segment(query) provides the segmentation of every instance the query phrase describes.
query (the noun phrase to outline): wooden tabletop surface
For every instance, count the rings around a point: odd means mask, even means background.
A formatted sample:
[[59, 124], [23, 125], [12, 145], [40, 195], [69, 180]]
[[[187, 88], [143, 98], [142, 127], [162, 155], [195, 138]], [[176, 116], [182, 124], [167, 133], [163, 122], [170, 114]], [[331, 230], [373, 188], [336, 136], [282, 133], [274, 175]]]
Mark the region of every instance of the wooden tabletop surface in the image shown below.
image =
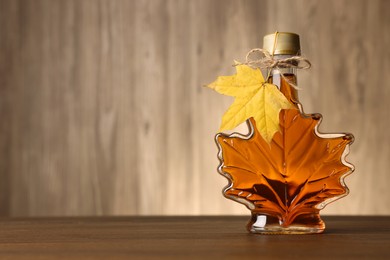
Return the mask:
[[241, 217], [222, 216], [218, 217], [132, 217], [54, 218], [0, 219], [0, 259], [173, 259], [223, 259], [327, 259], [390, 259], [390, 217], [323, 217], [327, 225], [326, 233], [318, 235], [256, 235], [247, 233], [244, 227], [249, 217]]

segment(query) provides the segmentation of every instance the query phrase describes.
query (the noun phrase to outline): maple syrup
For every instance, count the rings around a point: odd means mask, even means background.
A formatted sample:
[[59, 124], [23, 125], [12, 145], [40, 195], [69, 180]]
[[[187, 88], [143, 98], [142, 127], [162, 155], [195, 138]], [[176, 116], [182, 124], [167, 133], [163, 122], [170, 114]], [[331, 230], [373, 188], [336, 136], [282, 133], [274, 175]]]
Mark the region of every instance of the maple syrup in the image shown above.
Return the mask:
[[[301, 234], [320, 233], [324, 231], [325, 225], [318, 213], [329, 203], [348, 194], [348, 189], [344, 183], [344, 178], [353, 171], [353, 165], [346, 162], [345, 158], [354, 139], [352, 135], [344, 133], [336, 134], [324, 134], [317, 131], [322, 118], [321, 114], [305, 114], [299, 101], [297, 91], [295, 87], [297, 81], [294, 66], [283, 65], [269, 68], [267, 81], [277, 86], [283, 95], [293, 104], [293, 108], [282, 110], [279, 114], [279, 130], [275, 134], [270, 142], [264, 140], [257, 128], [255, 120], [251, 117], [246, 121], [250, 132], [246, 135], [236, 133], [230, 134], [220, 133], [216, 135], [216, 142], [219, 149], [218, 157], [220, 161], [218, 171], [230, 181], [223, 192], [226, 197], [246, 205], [251, 210], [252, 216], [247, 226], [248, 232], [264, 234]], [[291, 57], [300, 53], [299, 36], [291, 33], [276, 33], [264, 37], [264, 48], [277, 58]]]

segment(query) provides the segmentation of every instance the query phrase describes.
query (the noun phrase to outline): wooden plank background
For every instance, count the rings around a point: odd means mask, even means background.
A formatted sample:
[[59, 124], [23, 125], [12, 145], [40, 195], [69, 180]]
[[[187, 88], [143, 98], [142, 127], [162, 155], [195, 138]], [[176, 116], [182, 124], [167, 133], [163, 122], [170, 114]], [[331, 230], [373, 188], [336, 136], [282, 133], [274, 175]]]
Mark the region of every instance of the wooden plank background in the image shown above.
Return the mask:
[[216, 146], [213, 139], [223, 113], [232, 100], [201, 87], [219, 76], [233, 73], [232, 63], [234, 59], [243, 60], [250, 48], [261, 47], [263, 35], [276, 31], [291, 31], [300, 34], [303, 52], [313, 63], [311, 71], [299, 71], [300, 97], [306, 112], [319, 112], [325, 115], [321, 130], [325, 132], [349, 131], [357, 137], [348, 160], [356, 165], [356, 172], [345, 180], [352, 191], [349, 196], [326, 207], [323, 214], [390, 214], [390, 133], [390, 1], [380, 0], [307, 1], [203, 0], [114, 0], [0, 0], [0, 216], [82, 215], [124, 215], [249, 214], [245, 207], [223, 198], [220, 191], [228, 182], [217, 174]]

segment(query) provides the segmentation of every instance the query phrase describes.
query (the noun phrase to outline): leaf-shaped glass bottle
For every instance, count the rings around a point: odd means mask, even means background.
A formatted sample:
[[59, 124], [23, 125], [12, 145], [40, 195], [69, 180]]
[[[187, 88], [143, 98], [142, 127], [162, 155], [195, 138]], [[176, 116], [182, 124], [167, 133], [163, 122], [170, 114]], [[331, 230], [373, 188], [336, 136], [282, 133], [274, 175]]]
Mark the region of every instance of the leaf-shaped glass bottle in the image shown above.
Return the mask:
[[[218, 156], [220, 160], [219, 172], [229, 180], [228, 186], [223, 190], [224, 196], [248, 206], [252, 213], [252, 217], [247, 226], [249, 232], [267, 234], [299, 234], [320, 233], [324, 231], [325, 225], [318, 212], [327, 204], [348, 194], [348, 189], [344, 182], [344, 178], [353, 171], [353, 165], [346, 162], [345, 158], [349, 151], [349, 146], [353, 141], [353, 136], [347, 133], [331, 134], [324, 134], [317, 131], [322, 118], [321, 114], [305, 114], [298, 98], [296, 87], [296, 66], [285, 66], [281, 63], [268, 69], [268, 82], [276, 85], [285, 96], [293, 105], [292, 109], [282, 110], [279, 115], [280, 129], [269, 143], [264, 140], [256, 127], [256, 122], [252, 117], [246, 121], [250, 132], [247, 136], [238, 133], [228, 134], [220, 133], [216, 135], [216, 140], [219, 150]], [[278, 33], [264, 36], [264, 49], [272, 53], [274, 59], [284, 59], [300, 54], [299, 36], [294, 33]]]

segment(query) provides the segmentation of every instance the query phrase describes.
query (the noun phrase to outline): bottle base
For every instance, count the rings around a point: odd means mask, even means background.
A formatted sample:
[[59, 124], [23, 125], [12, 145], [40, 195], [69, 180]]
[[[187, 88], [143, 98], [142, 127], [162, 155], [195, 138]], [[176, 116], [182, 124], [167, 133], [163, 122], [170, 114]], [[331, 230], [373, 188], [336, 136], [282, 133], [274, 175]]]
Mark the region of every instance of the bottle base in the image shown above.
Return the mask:
[[292, 223], [288, 225], [284, 225], [278, 218], [262, 214], [257, 214], [253, 213], [252, 217], [247, 226], [248, 232], [256, 234], [264, 234], [269, 235], [276, 234], [274, 235], [283, 234], [316, 234], [323, 233], [325, 229], [325, 225], [318, 214], [307, 214], [299, 216]]
[[284, 228], [286, 227], [275, 226], [269, 225], [269, 226], [262, 228], [252, 228], [248, 231], [251, 233], [258, 234], [272, 235], [273, 234], [277, 235], [282, 234], [318, 234], [323, 233], [324, 229], [320, 228], [307, 227], [303, 226], [291, 226]]

